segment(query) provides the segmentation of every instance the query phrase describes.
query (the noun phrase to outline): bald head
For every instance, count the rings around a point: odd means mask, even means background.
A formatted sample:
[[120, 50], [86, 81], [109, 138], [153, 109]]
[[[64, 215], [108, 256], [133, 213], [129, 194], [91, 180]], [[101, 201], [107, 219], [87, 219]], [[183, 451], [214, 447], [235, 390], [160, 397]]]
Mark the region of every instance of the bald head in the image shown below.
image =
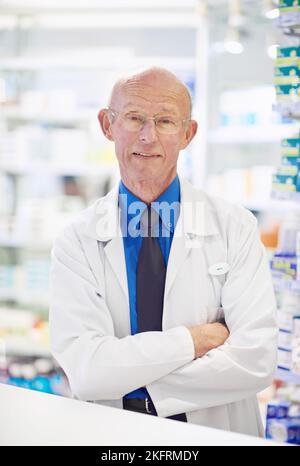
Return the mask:
[[176, 76], [176, 75], [163, 68], [157, 67], [151, 67], [119, 79], [115, 84], [112, 91], [109, 104], [110, 107], [116, 107], [117, 102], [121, 94], [125, 94], [134, 96], [138, 95], [143, 96], [145, 100], [155, 101], [159, 102], [162, 94], [165, 90], [167, 97], [177, 105], [179, 104], [182, 114], [187, 118], [191, 118], [192, 104], [191, 97], [187, 86], [180, 81]]

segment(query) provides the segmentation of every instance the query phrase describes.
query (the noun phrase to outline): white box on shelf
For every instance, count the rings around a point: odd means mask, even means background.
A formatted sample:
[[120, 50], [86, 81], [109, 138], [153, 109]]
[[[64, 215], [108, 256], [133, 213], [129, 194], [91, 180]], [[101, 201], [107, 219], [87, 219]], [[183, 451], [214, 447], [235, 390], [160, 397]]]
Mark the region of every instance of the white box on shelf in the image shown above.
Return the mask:
[[300, 316], [295, 316], [293, 319], [293, 338], [298, 339], [300, 339]]
[[292, 355], [292, 364], [291, 368], [293, 373], [297, 375], [300, 375], [300, 349], [299, 340], [297, 343], [297, 346], [293, 348]]
[[282, 349], [278, 349], [278, 367], [282, 369], [290, 371], [292, 368], [292, 351]]
[[300, 231], [298, 231], [296, 237], [296, 254], [299, 259], [300, 256]]
[[292, 343], [293, 335], [291, 332], [279, 330], [278, 341], [278, 348], [291, 351], [292, 349]]
[[292, 332], [293, 328], [293, 314], [290, 313], [280, 309], [278, 309], [277, 314], [277, 321], [279, 329], [282, 330], [290, 332]]

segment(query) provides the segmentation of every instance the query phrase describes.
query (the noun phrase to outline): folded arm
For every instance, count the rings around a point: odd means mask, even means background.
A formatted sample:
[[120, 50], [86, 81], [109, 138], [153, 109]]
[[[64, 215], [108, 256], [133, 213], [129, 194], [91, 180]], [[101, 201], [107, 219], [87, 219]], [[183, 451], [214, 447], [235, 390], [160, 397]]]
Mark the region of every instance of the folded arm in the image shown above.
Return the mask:
[[255, 217], [249, 217], [231, 239], [234, 244], [230, 245], [231, 250], [235, 249], [236, 253], [231, 257], [231, 267], [222, 291], [222, 304], [230, 336], [223, 345], [210, 351], [202, 357], [188, 363], [149, 385], [147, 387], [159, 415], [165, 417], [176, 414], [234, 402], [253, 396], [271, 383], [276, 364], [277, 344], [277, 328], [275, 318], [275, 312], [276, 306], [270, 274], [265, 251], [259, 239]]
[[118, 399], [133, 390], [157, 380], [194, 359], [194, 347], [190, 332], [183, 325], [163, 332], [148, 332], [122, 338], [116, 338], [112, 318], [99, 286], [86, 259], [81, 243], [71, 226], [56, 240], [52, 253], [51, 287], [50, 300], [50, 337], [52, 353], [66, 373], [73, 393], [77, 398], [84, 400], [101, 400]]

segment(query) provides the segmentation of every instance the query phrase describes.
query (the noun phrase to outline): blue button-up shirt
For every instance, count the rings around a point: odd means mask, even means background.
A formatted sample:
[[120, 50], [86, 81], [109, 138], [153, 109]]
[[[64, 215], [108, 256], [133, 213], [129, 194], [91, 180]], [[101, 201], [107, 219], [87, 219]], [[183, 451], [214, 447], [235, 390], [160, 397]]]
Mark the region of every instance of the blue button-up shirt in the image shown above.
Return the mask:
[[[139, 254], [143, 237], [139, 234], [135, 234], [139, 229], [139, 221], [142, 214], [148, 206], [144, 203], [128, 190], [121, 180], [119, 190], [119, 204], [121, 211], [121, 224], [126, 264], [129, 299], [131, 330], [132, 335], [138, 333], [136, 299], [136, 273]], [[158, 239], [165, 263], [167, 267], [172, 241], [179, 214], [180, 198], [180, 183], [177, 175], [174, 180], [152, 205], [152, 208], [160, 215], [159, 220], [159, 231], [157, 231]], [[146, 389], [142, 387], [126, 395], [125, 398], [146, 398], [148, 394]], [[162, 203], [166, 203], [165, 206], [174, 207], [170, 209], [166, 209], [171, 215], [164, 215], [164, 208]]]

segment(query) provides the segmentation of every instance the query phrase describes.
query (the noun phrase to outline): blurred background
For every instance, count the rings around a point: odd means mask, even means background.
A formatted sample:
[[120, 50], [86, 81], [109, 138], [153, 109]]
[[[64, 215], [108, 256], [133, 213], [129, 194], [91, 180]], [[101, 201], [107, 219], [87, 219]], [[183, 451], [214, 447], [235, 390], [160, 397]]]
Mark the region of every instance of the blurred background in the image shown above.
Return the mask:
[[[70, 395], [67, 380], [50, 355], [47, 318], [50, 256], [53, 239], [61, 228], [79, 211], [107, 192], [118, 180], [118, 170], [112, 145], [101, 134], [97, 119], [98, 109], [107, 106], [112, 84], [124, 72], [151, 65], [162, 66], [174, 72], [189, 88], [194, 102], [193, 117], [199, 121], [199, 131], [194, 143], [180, 155], [179, 173], [210, 193], [244, 205], [257, 216], [262, 239], [268, 250], [281, 316], [282, 343], [280, 349], [280, 368], [273, 386], [261, 395], [262, 409], [269, 403], [268, 421], [273, 423], [267, 434], [285, 441], [289, 440], [288, 410], [291, 405], [297, 413], [293, 419], [300, 441], [299, 390], [297, 386], [300, 381], [299, 354], [292, 351], [297, 319], [300, 314], [300, 288], [297, 276], [297, 234], [300, 229], [299, 202], [296, 183], [298, 169], [283, 169], [282, 165], [292, 165], [299, 154], [298, 89], [299, 85], [298, 48], [299, 1], [247, 0], [47, 0], [0, 0], [0, 382], [66, 396]], [[294, 47], [296, 56], [291, 63], [279, 58], [279, 48]], [[293, 66], [293, 83], [285, 71], [288, 66]], [[293, 86], [293, 95], [281, 88]], [[284, 163], [283, 156], [289, 157], [289, 163]]]

